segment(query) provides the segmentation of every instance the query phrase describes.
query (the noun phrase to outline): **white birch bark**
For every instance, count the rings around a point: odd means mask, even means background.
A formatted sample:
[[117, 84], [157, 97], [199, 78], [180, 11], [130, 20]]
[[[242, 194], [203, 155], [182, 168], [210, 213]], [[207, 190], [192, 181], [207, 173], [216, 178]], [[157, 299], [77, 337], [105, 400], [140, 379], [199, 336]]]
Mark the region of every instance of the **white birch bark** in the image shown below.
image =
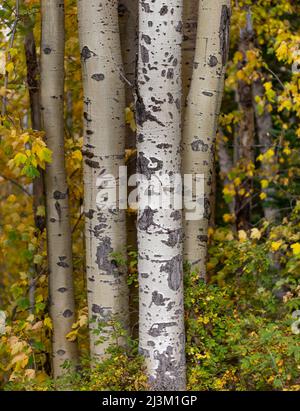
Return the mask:
[[42, 125], [46, 135], [47, 146], [53, 153], [53, 162], [47, 166], [45, 175], [47, 215], [47, 232], [48, 252], [50, 312], [53, 323], [53, 331], [52, 348], [54, 377], [58, 377], [64, 373], [62, 366], [66, 360], [76, 364], [77, 358], [77, 347], [75, 342], [71, 342], [66, 339], [66, 335], [70, 332], [75, 319], [75, 308], [73, 291], [71, 231], [69, 217], [68, 190], [66, 179], [64, 152], [64, 120], [63, 116], [64, 98], [64, 0], [42, 0], [41, 4], [42, 20], [41, 59], [41, 101]]
[[[181, 390], [185, 388], [185, 345], [183, 291], [182, 246], [182, 212], [174, 210], [171, 205], [170, 209], [156, 208], [147, 208], [139, 210], [138, 221], [138, 243], [139, 255], [138, 259], [140, 291], [139, 337], [140, 351], [145, 357], [151, 388], [155, 390]], [[154, 0], [150, 2], [139, 0], [139, 43], [138, 86], [136, 99], [138, 167], [138, 172], [149, 179], [153, 176], [158, 180], [181, 171], [180, 141], [181, 137], [181, 102], [182, 96], [181, 73], [182, 13], [182, 0]]]
[[197, 31], [198, 16], [199, 0], [184, 0], [183, 5], [183, 34], [182, 57], [182, 68], [183, 90], [183, 102], [184, 106], [188, 95], [191, 82], [193, 70], [193, 66], [195, 54], [196, 39]]
[[[106, 209], [97, 208], [96, 202], [100, 187], [97, 187], [97, 179], [108, 175], [119, 176], [119, 166], [124, 166], [125, 140], [125, 88], [121, 77], [123, 73], [118, 20], [118, 0], [78, 0], [79, 28], [84, 90], [84, 147], [83, 151], [84, 159], [84, 191], [86, 226], [85, 230], [86, 242], [86, 261], [89, 314], [91, 319], [90, 332], [91, 356], [101, 359], [105, 356], [105, 352], [111, 341], [112, 326], [109, 321], [118, 319], [126, 328], [128, 320], [128, 294], [125, 271], [124, 267], [118, 267], [111, 253], [122, 253], [125, 257], [126, 245], [126, 233], [125, 212], [113, 206]], [[101, 326], [100, 335], [94, 332]], [[100, 337], [106, 339], [98, 344]]]
[[204, 217], [198, 221], [185, 221], [185, 231], [184, 258], [191, 264], [193, 268], [199, 270], [200, 277], [206, 278], [207, 235], [208, 225], [211, 212], [210, 196], [213, 176], [213, 157], [215, 142], [217, 123], [220, 107], [229, 42], [230, 0], [200, 0], [195, 58], [193, 75], [189, 95], [187, 101], [183, 138], [183, 174], [192, 174], [195, 181], [197, 173], [204, 175]]

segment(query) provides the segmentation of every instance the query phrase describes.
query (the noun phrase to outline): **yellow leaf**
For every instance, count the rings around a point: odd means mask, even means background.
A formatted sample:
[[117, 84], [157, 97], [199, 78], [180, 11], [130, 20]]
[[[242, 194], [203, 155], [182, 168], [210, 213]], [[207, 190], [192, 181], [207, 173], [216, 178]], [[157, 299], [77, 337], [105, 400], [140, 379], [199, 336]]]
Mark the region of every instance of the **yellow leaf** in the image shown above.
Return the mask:
[[17, 198], [16, 197], [14, 194], [10, 194], [12, 195], [9, 195], [8, 199], [7, 197], [7, 202], [10, 203], [15, 203]]
[[278, 251], [280, 248], [282, 244], [282, 242], [280, 241], [275, 241], [271, 243], [271, 250], [274, 252]]
[[82, 154], [80, 150], [75, 150], [72, 154], [72, 158], [75, 159], [80, 160], [78, 161], [82, 161]]
[[267, 198], [267, 194], [266, 193], [262, 193], [261, 192], [260, 197], [261, 200], [265, 200]]
[[251, 233], [250, 235], [251, 239], [255, 239], [259, 240], [261, 238], [261, 234], [260, 230], [256, 229], [258, 228], [253, 228], [252, 230], [251, 228]]
[[73, 331], [72, 331], [66, 335], [67, 340], [73, 342], [71, 341], [75, 341], [77, 338], [78, 333], [78, 329]]
[[36, 211], [37, 216], [45, 217], [44, 216], [46, 215], [45, 206], [41, 206], [41, 205], [37, 207], [37, 213]]
[[11, 62], [9, 62], [6, 66], [6, 70], [9, 74], [10, 73], [14, 70], [14, 64]]
[[27, 160], [27, 158], [25, 154], [21, 153], [17, 153], [14, 158], [14, 162], [18, 167], [20, 164], [24, 164]]
[[136, 130], [136, 125], [135, 120], [134, 113], [130, 107], [126, 107], [125, 112], [125, 118], [126, 124], [128, 124], [133, 132], [137, 131]]
[[292, 245], [291, 244], [292, 251], [293, 249], [293, 254], [296, 256], [300, 256], [300, 243], [296, 243]]
[[48, 317], [47, 316], [44, 320], [44, 326], [49, 329], [51, 330], [53, 329], [52, 320]]
[[234, 217], [230, 214], [224, 214], [223, 217], [224, 222], [227, 223], [232, 222], [233, 218]]
[[238, 237], [240, 242], [243, 242], [247, 240], [247, 233], [243, 230], [239, 230], [238, 233]]
[[260, 182], [262, 189], [264, 189], [268, 188], [269, 184], [268, 180], [265, 179]]

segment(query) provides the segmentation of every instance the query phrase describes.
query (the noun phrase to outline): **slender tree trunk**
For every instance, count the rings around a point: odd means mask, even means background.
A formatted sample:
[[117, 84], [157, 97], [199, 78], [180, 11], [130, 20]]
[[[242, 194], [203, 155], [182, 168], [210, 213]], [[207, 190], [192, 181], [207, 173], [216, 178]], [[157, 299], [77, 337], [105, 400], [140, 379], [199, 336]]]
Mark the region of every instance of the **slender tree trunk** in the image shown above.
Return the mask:
[[[239, 80], [237, 90], [237, 100], [242, 116], [238, 125], [237, 158], [238, 162], [246, 168], [250, 164], [254, 162], [254, 144], [255, 122], [252, 95], [252, 90], [250, 82]], [[236, 221], [238, 229], [248, 229], [250, 225], [251, 213], [251, 197], [239, 196], [237, 194], [235, 203], [236, 209]], [[253, 47], [253, 31], [250, 10], [247, 15], [247, 23], [240, 33], [240, 39], [239, 50], [242, 54], [244, 58], [239, 64], [239, 69], [242, 69], [247, 63], [247, 51]], [[248, 180], [243, 183], [243, 187], [250, 196], [253, 184], [252, 178], [249, 177]]]
[[72, 265], [72, 255], [71, 234], [69, 216], [68, 191], [66, 179], [64, 152], [64, 120], [63, 116], [64, 96], [64, 0], [42, 0], [41, 4], [42, 8], [41, 69], [41, 97], [42, 125], [46, 135], [47, 146], [53, 153], [53, 162], [47, 166], [45, 179], [46, 187], [47, 219], [48, 258], [49, 270], [49, 288], [50, 312], [53, 323], [53, 332], [52, 349], [54, 378], [62, 375], [64, 371], [62, 366], [66, 360], [74, 364], [77, 360], [77, 350], [76, 343], [67, 340], [66, 336], [70, 331], [75, 319], [75, 308], [73, 292]]
[[182, 57], [182, 68], [183, 90], [183, 102], [184, 106], [188, 95], [192, 78], [194, 58], [195, 56], [195, 50], [197, 31], [198, 10], [199, 6], [199, 0], [184, 0], [183, 5], [183, 34]]
[[[258, 141], [260, 146], [260, 152], [263, 154], [271, 148], [273, 144], [272, 143], [271, 131], [273, 126], [272, 121], [272, 117], [266, 106], [261, 114], [259, 111], [257, 105], [254, 101], [256, 124], [256, 128], [258, 137]], [[269, 221], [273, 221], [276, 219], [277, 211], [275, 207], [270, 204], [270, 201], [274, 195], [274, 189], [268, 187], [267, 191], [268, 199], [269, 202], [268, 205], [264, 204], [263, 206], [264, 214], [265, 218]], [[253, 100], [257, 96], [262, 97], [264, 94], [264, 90], [260, 76], [256, 81], [253, 82], [252, 86]], [[268, 179], [272, 177], [273, 173], [271, 165], [266, 162], [261, 162], [261, 170], [264, 176]]]
[[[230, 181], [228, 177], [228, 175], [231, 170], [233, 166], [233, 162], [232, 158], [229, 153], [225, 142], [224, 137], [222, 132], [220, 132], [220, 136], [217, 147], [218, 149], [218, 158], [220, 170], [220, 174], [221, 178], [224, 182], [224, 185], [228, 185]], [[229, 210], [232, 215], [234, 214], [235, 208], [234, 202], [229, 203]]]
[[[39, 77], [40, 73], [39, 66], [37, 58], [35, 41], [32, 29], [30, 27], [25, 38], [25, 49], [27, 69], [27, 82], [29, 93], [31, 116], [31, 123], [32, 129], [39, 131], [41, 128], [41, 118], [40, 95]], [[42, 232], [45, 227], [45, 219], [37, 213], [39, 206], [45, 206], [44, 191], [43, 172], [40, 168], [40, 177], [35, 178], [33, 182], [33, 204], [35, 224], [39, 231]]]
[[183, 138], [183, 168], [184, 174], [192, 174], [194, 182], [197, 174], [204, 175], [204, 215], [202, 219], [195, 221], [185, 219], [185, 232], [184, 257], [195, 269], [199, 270], [200, 277], [206, 278], [207, 238], [208, 225], [211, 214], [211, 193], [213, 178], [213, 156], [215, 143], [216, 131], [224, 80], [225, 68], [229, 45], [230, 0], [200, 0], [199, 7], [198, 27], [194, 69], [190, 91], [187, 102]]
[[[182, 219], [181, 212], [174, 210], [172, 204], [169, 209], [161, 206], [155, 208], [147, 207], [139, 210], [138, 221], [138, 242], [139, 256], [138, 260], [140, 288], [140, 350], [145, 358], [151, 387], [156, 390], [181, 390], [185, 388], [185, 344], [183, 294], [182, 241]], [[181, 101], [182, 97], [181, 74], [182, 8], [182, 0], [157, 0], [147, 3], [140, 0], [138, 83], [136, 106], [138, 133], [137, 138], [138, 160], [138, 170], [148, 181], [151, 177], [163, 185], [163, 179], [167, 176], [181, 173], [180, 141], [181, 137]]]
[[[41, 118], [40, 95], [40, 86], [39, 79], [40, 73], [35, 41], [31, 19], [27, 17], [24, 22], [26, 31], [24, 42], [27, 72], [27, 84], [29, 93], [30, 109], [31, 125], [32, 129], [39, 131], [41, 128]], [[44, 185], [44, 173], [42, 169], [39, 169], [40, 176], [35, 178], [32, 183], [33, 205], [33, 209], [35, 225], [38, 231], [36, 233], [37, 236], [43, 232], [46, 226], [45, 218], [38, 212], [40, 206], [45, 206]], [[35, 294], [36, 276], [40, 273], [41, 267], [36, 265], [30, 269], [31, 273], [29, 284], [29, 292], [30, 310], [33, 314], [35, 305]]]
[[[125, 93], [118, 21], [118, 0], [78, 0], [79, 28], [84, 90], [84, 123], [85, 127], [83, 152], [84, 158], [84, 174], [85, 198], [87, 279], [89, 313], [91, 321], [90, 330], [91, 355], [100, 359], [104, 356], [105, 352], [111, 341], [110, 337], [112, 330], [109, 320], [118, 319], [126, 328], [128, 324], [128, 291], [124, 267], [118, 266], [112, 254], [119, 253], [126, 254], [126, 233], [125, 212], [120, 210], [117, 206], [106, 208], [98, 208], [96, 203], [99, 190], [98, 178], [104, 179], [110, 175], [117, 177], [119, 172], [119, 167], [124, 165], [125, 139]], [[100, 337], [107, 337], [104, 342], [98, 343]], [[96, 332], [100, 325], [100, 334]], [[117, 189], [120, 184], [117, 180]]]
[[[120, 29], [121, 45], [125, 75], [127, 80], [125, 85], [126, 91], [126, 107], [133, 110], [134, 104], [134, 87], [136, 80], [136, 73], [138, 46], [138, 0], [119, 0], [119, 13]], [[131, 334], [134, 338], [138, 338], [138, 289], [134, 282], [130, 288], [129, 295], [130, 326]], [[131, 152], [127, 162], [128, 178], [136, 173], [136, 133], [128, 124], [126, 127], [126, 137], [125, 148]], [[131, 211], [127, 213], [126, 217], [127, 237], [127, 245], [129, 251], [137, 251], [137, 233], [136, 226], [137, 214]], [[129, 189], [129, 195], [134, 188], [133, 187]]]

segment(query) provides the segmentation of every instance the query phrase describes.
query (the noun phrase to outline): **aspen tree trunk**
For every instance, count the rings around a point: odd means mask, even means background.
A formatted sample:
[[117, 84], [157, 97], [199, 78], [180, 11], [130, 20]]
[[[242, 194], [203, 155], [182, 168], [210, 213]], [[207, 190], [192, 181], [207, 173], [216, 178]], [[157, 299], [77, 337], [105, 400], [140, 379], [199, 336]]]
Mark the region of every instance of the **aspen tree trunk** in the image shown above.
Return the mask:
[[[139, 210], [138, 221], [138, 242], [139, 256], [138, 260], [140, 289], [140, 330], [139, 334], [140, 352], [145, 356], [150, 385], [155, 390], [185, 390], [185, 341], [183, 295], [182, 240], [182, 217], [180, 211], [169, 208], [160, 207], [156, 208], [147, 207]], [[139, 41], [138, 86], [136, 99], [138, 167], [138, 172], [150, 181], [151, 176], [160, 181], [166, 176], [181, 173], [180, 141], [181, 137], [181, 101], [182, 97], [181, 74], [182, 8], [182, 0], [154, 0], [148, 3], [140, 0], [139, 15]]]
[[205, 279], [206, 275], [207, 242], [208, 238], [207, 233], [211, 210], [211, 193], [213, 178], [213, 159], [217, 124], [223, 91], [225, 68], [229, 46], [230, 4], [230, 0], [199, 0], [199, 8], [198, 27], [194, 68], [190, 90], [187, 102], [183, 138], [183, 174], [192, 174], [194, 182], [197, 174], [202, 174], [204, 178], [204, 217], [198, 221], [189, 221], [185, 219], [185, 232], [184, 257], [199, 273], [200, 277]]
[[52, 349], [54, 378], [62, 375], [64, 371], [62, 366], [66, 360], [76, 365], [77, 357], [77, 348], [75, 342], [69, 342], [66, 338], [75, 319], [75, 308], [73, 291], [72, 268], [72, 257], [71, 234], [69, 218], [68, 191], [66, 177], [64, 153], [64, 120], [63, 116], [64, 96], [64, 0], [42, 0], [41, 4], [42, 20], [41, 59], [41, 97], [42, 125], [46, 135], [47, 146], [53, 153], [53, 162], [47, 166], [45, 178], [46, 188], [47, 220], [48, 257], [49, 273], [49, 289], [50, 311], [53, 324], [53, 330]]
[[[36, 44], [33, 31], [33, 26], [30, 18], [26, 18], [24, 22], [26, 33], [24, 41], [24, 46], [26, 59], [27, 75], [27, 84], [29, 95], [30, 108], [31, 126], [33, 130], [41, 131], [41, 118], [40, 95], [40, 84], [39, 80], [40, 72], [36, 49]], [[37, 236], [43, 232], [46, 226], [46, 222], [43, 216], [39, 215], [38, 211], [40, 206], [45, 206], [44, 187], [44, 171], [39, 169], [40, 176], [35, 178], [32, 183], [33, 203], [33, 212]], [[33, 313], [35, 305], [35, 291], [36, 277], [39, 273], [41, 269], [39, 265], [35, 265], [30, 269], [31, 275], [29, 282], [29, 292], [30, 312]]]
[[[120, 210], [117, 206], [106, 209], [97, 208], [96, 201], [99, 190], [96, 183], [99, 176], [103, 178], [107, 175], [118, 177], [119, 167], [124, 165], [125, 139], [125, 122], [124, 118], [125, 104], [125, 88], [123, 82], [123, 72], [118, 21], [118, 0], [78, 0], [79, 28], [84, 90], [84, 124], [85, 128], [83, 153], [84, 157], [85, 216], [86, 220], [86, 256], [89, 315], [91, 320], [90, 329], [90, 336], [91, 354], [94, 358], [102, 359], [111, 341], [110, 337], [112, 330], [109, 321], [117, 318], [126, 328], [128, 323], [128, 291], [124, 267], [118, 267], [111, 253], [125, 253], [126, 247], [126, 233], [125, 212]], [[100, 336], [106, 340], [98, 344]], [[101, 327], [100, 334], [96, 331]]]
[[195, 52], [197, 29], [198, 12], [199, 4], [199, 0], [184, 0], [183, 5], [183, 34], [182, 57], [182, 68], [183, 90], [183, 102], [184, 106], [188, 95], [192, 77]]
[[[125, 85], [126, 97], [126, 107], [133, 110], [134, 104], [134, 88], [136, 81], [137, 53], [138, 53], [138, 0], [119, 0], [119, 11], [120, 33], [124, 72], [126, 79]], [[125, 148], [131, 152], [126, 163], [128, 174], [128, 178], [136, 173], [136, 133], [127, 123], [126, 130], [126, 135]], [[130, 323], [131, 337], [138, 338], [138, 289], [135, 283], [129, 288], [129, 301]], [[131, 209], [126, 215], [127, 239], [127, 246], [129, 251], [137, 251], [137, 233], [136, 226], [137, 214]], [[134, 188], [129, 187], [128, 192], [130, 194]]]
[[[138, 0], [119, 0], [120, 33], [122, 54], [124, 70], [124, 74], [126, 78], [125, 85], [126, 103], [126, 107], [133, 109], [134, 101], [134, 88], [136, 80], [136, 73], [138, 46], [138, 31]], [[127, 162], [128, 172], [128, 177], [136, 173], [136, 154], [133, 153], [136, 148], [136, 132], [132, 130], [128, 124], [126, 127], [126, 135], [125, 148], [132, 152]], [[127, 213], [127, 246], [132, 250], [136, 250], [137, 246], [136, 223], [136, 214], [132, 213]]]

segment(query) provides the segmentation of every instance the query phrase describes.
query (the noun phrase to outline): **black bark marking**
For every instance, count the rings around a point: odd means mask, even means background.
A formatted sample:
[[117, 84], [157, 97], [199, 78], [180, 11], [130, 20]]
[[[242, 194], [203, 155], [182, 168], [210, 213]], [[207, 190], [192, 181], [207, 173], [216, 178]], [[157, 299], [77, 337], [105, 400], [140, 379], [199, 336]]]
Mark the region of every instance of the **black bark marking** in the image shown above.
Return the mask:
[[51, 54], [52, 50], [50, 47], [45, 47], [43, 50], [44, 54], [48, 55]]
[[161, 9], [160, 11], [160, 15], [163, 16], [167, 14], [168, 12], [168, 8], [165, 4]]
[[183, 29], [183, 23], [180, 21], [175, 28], [176, 32], [177, 32], [181, 33]]
[[168, 327], [178, 326], [176, 322], [170, 322], [168, 323], [157, 323], [153, 324], [148, 332], [149, 335], [153, 337], [158, 337], [162, 335], [162, 334], [166, 334], [167, 328]]
[[54, 199], [57, 200], [63, 200], [67, 198], [67, 192], [65, 193], [59, 191], [55, 191], [53, 194]]
[[68, 318], [72, 317], [73, 313], [71, 310], [68, 309], [64, 311], [63, 316], [64, 318]]
[[208, 60], [208, 65], [211, 67], [215, 67], [218, 63], [218, 58], [217, 60], [216, 56], [211, 55]]
[[206, 144], [203, 142], [204, 141], [199, 139], [194, 141], [191, 144], [192, 150], [197, 152], [198, 151], [204, 152], [208, 152], [209, 148], [208, 144]]
[[178, 230], [173, 231], [168, 234], [168, 239], [167, 241], [163, 240], [162, 243], [163, 243], [172, 248], [173, 248], [181, 241], [182, 241], [183, 236], [182, 229], [178, 229]]
[[82, 58], [84, 62], [93, 56], [95, 56], [97, 55], [86, 46], [85, 45], [82, 49], [81, 54], [81, 58]]
[[64, 268], [68, 268], [69, 266], [69, 264], [65, 263], [67, 262], [61, 261], [57, 263], [57, 266]]
[[163, 127], [165, 127], [165, 125], [161, 122], [154, 116], [150, 113], [152, 112], [146, 110], [146, 107], [142, 98], [139, 93], [139, 91], [137, 91], [136, 110], [136, 120], [138, 125], [141, 126], [147, 121], [151, 121], [155, 122]]
[[154, 220], [154, 216], [157, 211], [156, 210], [152, 210], [150, 207], [146, 207], [138, 221], [138, 223], [139, 229], [143, 231], [147, 231], [150, 226], [155, 226]]
[[96, 262], [98, 266], [99, 269], [105, 271], [106, 273], [111, 275], [115, 273], [116, 269], [116, 265], [114, 261], [113, 260], [112, 261], [110, 256], [113, 251], [113, 249], [111, 245], [111, 239], [108, 237], [104, 237], [101, 241], [99, 246], [97, 247]]
[[58, 215], [59, 221], [61, 221], [62, 212], [61, 211], [61, 207], [58, 201], [56, 201], [55, 204], [55, 208]]
[[212, 97], [213, 95], [213, 93], [211, 92], [203, 91], [202, 94], [208, 97]]
[[141, 1], [141, 6], [144, 12], [146, 13], [150, 13], [154, 12], [150, 9], [150, 7], [149, 3], [144, 1], [144, 0]]
[[176, 210], [172, 212], [171, 215], [171, 217], [175, 220], [173, 221], [177, 221], [181, 219], [182, 217], [182, 215], [180, 211], [178, 210]]
[[96, 211], [91, 209], [87, 212], [85, 212], [85, 217], [89, 219], [93, 219], [94, 213], [96, 213]]
[[167, 149], [172, 147], [172, 144], [166, 143], [159, 143], [161, 144], [157, 144], [156, 147], [160, 149]]
[[91, 76], [92, 79], [97, 81], [100, 82], [98, 81], [103, 81], [105, 78], [104, 74], [100, 73], [96, 73]]
[[62, 287], [57, 290], [57, 291], [61, 293], [64, 293], [68, 291], [68, 289], [64, 287]]
[[231, 15], [230, 10], [226, 5], [223, 5], [222, 8], [221, 14], [220, 29], [219, 33], [220, 41], [220, 47], [222, 58], [222, 65], [225, 66], [227, 61], [229, 51], [230, 31], [230, 19]]
[[83, 156], [88, 158], [89, 159], [93, 158], [95, 155], [91, 152], [87, 150], [82, 150], [82, 154]]
[[87, 112], [84, 112], [83, 114], [84, 118], [88, 123], [92, 121]]
[[150, 305], [155, 304], [157, 306], [165, 306], [165, 303], [171, 299], [169, 298], [165, 298], [162, 294], [157, 291], [154, 291], [152, 294], [152, 301]]
[[145, 64], [149, 63], [149, 52], [147, 48], [143, 45], [141, 45], [141, 58], [143, 63]]
[[166, 272], [168, 275], [168, 285], [171, 290], [176, 291], [179, 289], [182, 283], [183, 274], [182, 271], [183, 271], [182, 264], [182, 255], [178, 255], [174, 257], [164, 265], [161, 267], [160, 271], [162, 272]]
[[137, 169], [139, 173], [143, 175], [148, 179], [150, 179], [152, 175], [161, 170], [162, 170], [163, 166], [163, 162], [160, 160], [153, 157], [152, 156], [149, 160], [143, 155], [145, 154], [141, 152], [138, 157], [137, 160]]
[[100, 169], [100, 165], [99, 162], [90, 160], [91, 159], [86, 159], [85, 162], [86, 165], [92, 168], [98, 169], [99, 167]]
[[66, 351], [61, 349], [56, 352], [56, 354], [60, 356], [62, 356], [66, 354]]
[[111, 308], [107, 307], [102, 307], [96, 304], [93, 304], [92, 307], [92, 312], [96, 314], [99, 314], [105, 321], [109, 320], [112, 316]]
[[145, 34], [142, 34], [142, 40], [144, 40], [146, 44], [150, 45], [151, 43], [151, 37]]

